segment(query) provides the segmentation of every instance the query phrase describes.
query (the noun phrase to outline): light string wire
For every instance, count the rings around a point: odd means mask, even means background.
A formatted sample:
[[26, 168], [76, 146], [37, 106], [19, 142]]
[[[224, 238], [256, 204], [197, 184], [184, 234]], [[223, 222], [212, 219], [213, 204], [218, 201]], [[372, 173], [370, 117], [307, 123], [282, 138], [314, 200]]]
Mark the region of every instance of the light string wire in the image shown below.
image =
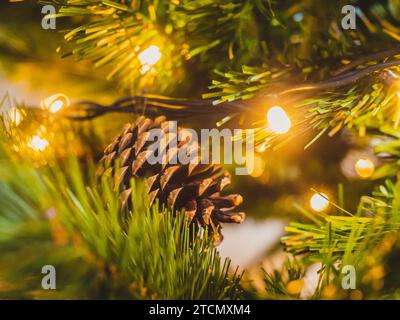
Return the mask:
[[[254, 97], [245, 101], [233, 101], [225, 102], [215, 105], [211, 99], [183, 99], [160, 96], [142, 95], [136, 95], [119, 99], [109, 105], [101, 104], [93, 101], [87, 100], [80, 101], [73, 103], [70, 107], [63, 110], [62, 115], [74, 120], [90, 120], [108, 113], [119, 113], [144, 114], [151, 116], [166, 115], [178, 119], [210, 114], [221, 116], [235, 114], [252, 113], [258, 115], [264, 114], [252, 107], [252, 100], [256, 100], [260, 98], [269, 96], [277, 98], [290, 95], [290, 100], [294, 101], [302, 100], [315, 93], [315, 91], [327, 91], [355, 84], [362, 79], [382, 70], [397, 66], [400, 66], [400, 59], [393, 59], [393, 57], [400, 55], [400, 47], [391, 49], [365, 56], [341, 67], [332, 73], [333, 76], [320, 82], [297, 85], [285, 84], [285, 89], [280, 89], [274, 88], [273, 92], [269, 89], [262, 90]], [[372, 62], [376, 62], [375, 64], [371, 65]]]

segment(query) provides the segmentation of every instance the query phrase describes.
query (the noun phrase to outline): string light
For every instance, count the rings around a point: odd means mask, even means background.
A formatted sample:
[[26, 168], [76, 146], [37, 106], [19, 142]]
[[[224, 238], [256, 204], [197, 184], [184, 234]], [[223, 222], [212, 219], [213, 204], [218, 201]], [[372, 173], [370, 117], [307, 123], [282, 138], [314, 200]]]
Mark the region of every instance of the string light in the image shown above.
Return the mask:
[[327, 209], [329, 205], [329, 200], [327, 195], [323, 193], [315, 193], [311, 196], [310, 201], [310, 205], [313, 210], [319, 212], [321, 212]]
[[364, 179], [370, 178], [373, 174], [375, 170], [375, 166], [373, 162], [368, 158], [360, 158], [355, 164], [355, 170], [359, 177], [363, 178]]
[[70, 101], [68, 97], [64, 94], [60, 93], [58, 93], [42, 100], [41, 105], [42, 109], [45, 109], [52, 113], [56, 113], [70, 105]]
[[147, 72], [151, 67], [159, 61], [162, 55], [158, 46], [154, 45], [151, 45], [140, 53], [139, 55], [138, 53], [138, 58], [141, 64], [141, 72], [142, 74]]
[[45, 139], [42, 138], [38, 136], [35, 136], [29, 141], [28, 146], [31, 148], [36, 151], [43, 151], [49, 146], [49, 142]]
[[49, 109], [50, 112], [55, 113], [62, 109], [63, 105], [63, 102], [60, 100], [55, 100], [57, 101], [53, 102]]
[[291, 126], [291, 121], [287, 114], [283, 108], [279, 106], [274, 106], [269, 109], [267, 113], [267, 125], [269, 130], [277, 134], [284, 134], [286, 133], [290, 130]]

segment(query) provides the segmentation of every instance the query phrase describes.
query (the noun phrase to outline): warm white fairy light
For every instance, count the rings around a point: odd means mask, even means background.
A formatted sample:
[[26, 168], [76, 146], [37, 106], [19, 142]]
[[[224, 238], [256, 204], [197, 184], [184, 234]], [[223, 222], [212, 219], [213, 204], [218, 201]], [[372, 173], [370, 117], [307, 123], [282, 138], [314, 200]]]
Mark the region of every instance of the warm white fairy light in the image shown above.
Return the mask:
[[68, 97], [62, 93], [58, 93], [48, 97], [41, 102], [41, 106], [42, 108], [47, 110], [52, 113], [56, 113], [70, 105], [70, 101]]
[[287, 114], [283, 108], [279, 106], [274, 106], [269, 109], [267, 113], [267, 126], [269, 130], [277, 134], [284, 134], [288, 132], [290, 130], [291, 126], [291, 121]]
[[54, 101], [51, 105], [49, 109], [49, 111], [53, 113], [57, 113], [58, 111], [62, 109], [63, 105], [63, 102], [61, 100], [58, 100]]
[[310, 201], [310, 205], [313, 210], [319, 212], [321, 212], [327, 209], [329, 205], [329, 200], [327, 195], [323, 193], [315, 193], [311, 196]]
[[364, 179], [370, 178], [373, 174], [375, 170], [375, 165], [373, 161], [368, 158], [364, 157], [359, 159], [358, 160], [355, 164], [355, 170], [358, 176]]
[[154, 45], [151, 45], [140, 53], [138, 54], [138, 58], [141, 64], [141, 73], [144, 73], [148, 71], [155, 64], [159, 61], [162, 55], [160, 50], [158, 46]]
[[29, 141], [28, 145], [30, 148], [36, 151], [43, 151], [49, 146], [49, 142], [45, 139], [40, 137], [41, 136], [35, 136]]

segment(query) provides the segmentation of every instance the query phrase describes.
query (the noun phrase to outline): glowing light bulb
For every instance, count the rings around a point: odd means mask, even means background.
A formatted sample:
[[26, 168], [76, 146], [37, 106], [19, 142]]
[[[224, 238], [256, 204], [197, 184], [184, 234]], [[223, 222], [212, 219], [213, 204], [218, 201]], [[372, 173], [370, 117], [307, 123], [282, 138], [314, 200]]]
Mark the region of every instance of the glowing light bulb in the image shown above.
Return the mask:
[[313, 210], [319, 212], [321, 212], [327, 209], [329, 205], [329, 201], [327, 195], [323, 193], [314, 193], [310, 199], [310, 205]]
[[51, 105], [49, 109], [50, 112], [55, 113], [59, 111], [63, 106], [63, 102], [61, 100], [58, 100], [54, 101]]
[[154, 45], [151, 45], [140, 53], [138, 54], [138, 58], [142, 66], [141, 69], [141, 73], [145, 73], [146, 72], [155, 64], [159, 61], [162, 55], [158, 46]]
[[41, 106], [42, 108], [47, 110], [52, 113], [56, 113], [60, 111], [60, 110], [69, 106], [70, 102], [69, 98], [66, 95], [59, 93], [51, 96], [45, 99], [41, 102]]
[[372, 176], [375, 170], [375, 166], [373, 162], [370, 159], [366, 158], [360, 158], [355, 164], [355, 170], [359, 177], [366, 179]]
[[267, 125], [269, 130], [277, 134], [284, 134], [288, 132], [290, 130], [291, 126], [291, 121], [284, 109], [278, 106], [274, 106], [269, 109], [267, 113]]
[[42, 138], [38, 136], [35, 136], [29, 141], [28, 146], [31, 148], [36, 151], [43, 151], [49, 146], [49, 142], [45, 139]]

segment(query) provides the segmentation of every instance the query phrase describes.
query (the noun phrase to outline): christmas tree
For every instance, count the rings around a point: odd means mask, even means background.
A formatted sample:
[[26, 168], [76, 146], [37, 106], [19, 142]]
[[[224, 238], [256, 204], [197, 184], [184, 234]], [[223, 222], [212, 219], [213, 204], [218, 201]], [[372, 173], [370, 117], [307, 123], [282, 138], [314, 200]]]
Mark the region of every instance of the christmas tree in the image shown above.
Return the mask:
[[12, 0], [0, 3], [0, 298], [55, 299], [394, 299], [400, 298], [400, 278], [396, 271], [400, 261], [400, 182], [398, 178], [400, 155], [400, 1], [234, 0], [52, 0], [34, 1]]

